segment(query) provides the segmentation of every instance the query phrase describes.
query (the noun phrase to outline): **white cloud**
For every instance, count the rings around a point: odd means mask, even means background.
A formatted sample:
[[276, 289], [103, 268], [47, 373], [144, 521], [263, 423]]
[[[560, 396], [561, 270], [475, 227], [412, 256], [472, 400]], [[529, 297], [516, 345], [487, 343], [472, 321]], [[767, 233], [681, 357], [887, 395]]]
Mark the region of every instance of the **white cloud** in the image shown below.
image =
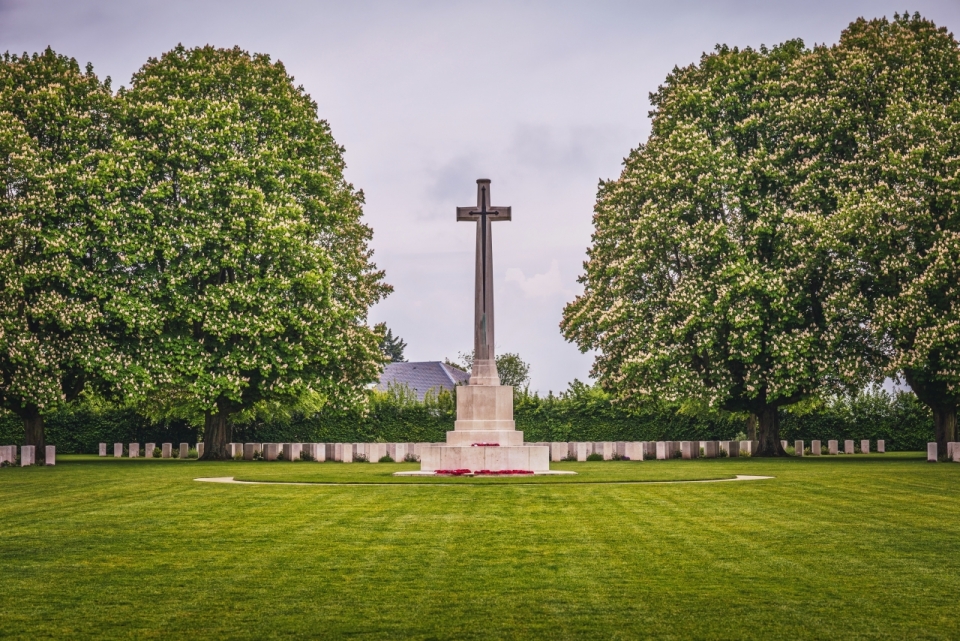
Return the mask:
[[573, 293], [571, 289], [564, 287], [560, 272], [558, 260], [553, 259], [549, 270], [542, 274], [537, 274], [528, 278], [520, 268], [509, 268], [506, 272], [506, 282], [516, 282], [525, 294], [527, 298], [544, 297], [560, 294], [567, 298], [572, 297]]

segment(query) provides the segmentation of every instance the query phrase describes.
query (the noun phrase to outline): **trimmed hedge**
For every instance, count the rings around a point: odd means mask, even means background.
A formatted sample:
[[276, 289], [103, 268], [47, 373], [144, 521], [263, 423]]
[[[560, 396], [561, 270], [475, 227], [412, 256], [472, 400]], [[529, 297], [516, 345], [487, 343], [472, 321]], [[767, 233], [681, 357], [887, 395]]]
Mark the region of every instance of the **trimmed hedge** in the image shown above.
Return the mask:
[[[730, 440], [744, 432], [744, 418], [733, 414], [690, 414], [675, 407], [653, 402], [632, 410], [611, 402], [610, 397], [598, 388], [575, 382], [565, 394], [545, 397], [521, 392], [515, 396], [515, 421], [527, 441]], [[326, 411], [313, 415], [261, 420], [235, 426], [234, 439], [238, 442], [442, 442], [455, 423], [455, 399], [448, 392], [419, 402], [403, 392], [372, 392], [367, 411]], [[888, 450], [922, 450], [933, 437], [932, 417], [928, 409], [907, 391], [894, 394], [873, 390], [848, 399], [837, 399], [809, 407], [781, 412], [781, 435], [785, 440], [885, 439]], [[47, 419], [47, 443], [56, 444], [60, 453], [95, 453], [99, 442], [186, 442], [195, 443], [198, 439], [197, 429], [184, 421], [152, 421], [130, 409], [74, 404], [58, 411]], [[23, 428], [19, 419], [9, 413], [0, 417], [0, 444], [23, 443]]]

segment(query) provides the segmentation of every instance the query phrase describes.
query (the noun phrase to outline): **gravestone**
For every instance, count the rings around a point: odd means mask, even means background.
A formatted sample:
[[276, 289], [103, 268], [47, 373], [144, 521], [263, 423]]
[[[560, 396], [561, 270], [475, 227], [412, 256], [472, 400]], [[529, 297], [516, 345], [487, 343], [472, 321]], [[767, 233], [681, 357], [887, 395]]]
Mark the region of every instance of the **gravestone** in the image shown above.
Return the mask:
[[367, 446], [368, 461], [375, 463], [385, 456], [387, 455], [386, 444], [382, 443], [369, 443]]
[[683, 459], [695, 459], [699, 457], [699, 441], [681, 441], [681, 455]]
[[960, 446], [955, 446], [954, 451], [953, 449], [952, 457], [950, 457], [953, 462], [960, 462]]
[[795, 454], [796, 456], [803, 457], [804, 455], [804, 440], [796, 440], [794, 444]]
[[22, 446], [20, 451], [21, 467], [35, 465], [35, 446], [29, 445]]
[[276, 461], [278, 457], [280, 450], [279, 444], [275, 443], [263, 443], [262, 446], [262, 452], [264, 460], [271, 461]]
[[927, 446], [927, 462], [937, 462], [938, 455], [937, 446], [937, 442], [929, 442]]
[[868, 454], [870, 451], [870, 440], [866, 439], [860, 440], [861, 454]]
[[0, 446], [0, 463], [6, 462], [13, 464], [16, 462], [16, 446]]
[[202, 442], [198, 442], [196, 446], [198, 457], [198, 458], [203, 456], [204, 450], [204, 443]]
[[880, 453], [885, 453], [885, 440], [878, 440], [877, 443], [877, 452]]
[[45, 458], [44, 462], [46, 466], [54, 466], [56, 463], [56, 447], [48, 444], [45, 448]]
[[739, 458], [740, 454], [740, 442], [736, 441], [729, 441], [727, 453], [729, 458]]
[[591, 452], [591, 449], [588, 443], [584, 442], [575, 442], [576, 450], [576, 455], [577, 461], [586, 461], [587, 457]]
[[129, 458], [138, 458], [140, 450], [139, 443], [129, 443], [129, 448], [128, 452], [129, 454]]
[[838, 442], [837, 440], [828, 440], [828, 454], [832, 455], [836, 455], [839, 453]]
[[115, 443], [114, 446], [114, 457], [117, 458], [121, 458], [123, 453], [123, 444], [121, 443]]
[[631, 461], [643, 461], [643, 442], [624, 442], [624, 457]]
[[718, 458], [719, 443], [716, 441], [704, 441], [700, 444], [703, 451], [703, 458]]
[[820, 456], [822, 452], [821, 440], [813, 440], [811, 443], [811, 456]]
[[227, 451], [229, 458], [233, 459], [239, 454], [242, 458], [243, 452], [243, 443], [228, 443], [227, 447]]
[[666, 442], [662, 441], [658, 441], [656, 444], [656, 460], [665, 460], [669, 458], [668, 451], [668, 447]]
[[155, 443], [146, 443], [144, 450], [144, 456], [147, 458], [152, 458], [154, 453], [155, 447]]
[[[457, 207], [456, 221], [473, 222], [476, 226], [476, 244], [474, 298], [475, 308], [473, 334], [474, 338], [473, 361], [468, 385], [458, 386], [456, 397], [457, 413], [453, 431], [447, 432], [446, 444], [425, 446], [421, 452], [421, 470], [426, 471], [461, 469], [499, 471], [513, 469], [536, 472], [549, 472], [550, 452], [548, 446], [524, 445], [523, 432], [516, 430], [513, 407], [513, 387], [501, 385], [495, 359], [495, 333], [492, 222], [512, 220], [511, 207], [496, 207], [491, 205], [490, 179], [478, 179], [476, 207]], [[473, 444], [494, 444], [498, 446], [477, 446]]]
[[254, 460], [256, 453], [262, 451], [262, 444], [258, 443], [243, 443], [243, 456], [244, 460]]
[[168, 459], [172, 457], [172, 443], [163, 443], [161, 447], [161, 455], [163, 459]]
[[354, 451], [353, 444], [349, 443], [342, 443], [341, 446], [342, 455], [341, 462], [346, 463], [354, 463]]
[[104, 457], [108, 456], [107, 455], [107, 444], [105, 443], [99, 443], [99, 456]]
[[854, 454], [855, 450], [854, 441], [852, 440], [844, 440], [844, 454]]
[[563, 442], [552, 442], [550, 445], [550, 454], [551, 462], [557, 462], [561, 461], [568, 456], [569, 447], [567, 443]]
[[626, 451], [626, 442], [619, 441], [614, 443], [615, 451], [618, 457], [622, 458], [627, 456]]
[[283, 458], [287, 461], [296, 461], [300, 460], [300, 455], [302, 451], [302, 445], [298, 443], [282, 443]]
[[187, 459], [189, 456], [189, 443], [180, 443], [179, 448], [179, 459]]
[[784, 440], [781, 440], [781, 445], [782, 449], [786, 450], [788, 446], [788, 441]]

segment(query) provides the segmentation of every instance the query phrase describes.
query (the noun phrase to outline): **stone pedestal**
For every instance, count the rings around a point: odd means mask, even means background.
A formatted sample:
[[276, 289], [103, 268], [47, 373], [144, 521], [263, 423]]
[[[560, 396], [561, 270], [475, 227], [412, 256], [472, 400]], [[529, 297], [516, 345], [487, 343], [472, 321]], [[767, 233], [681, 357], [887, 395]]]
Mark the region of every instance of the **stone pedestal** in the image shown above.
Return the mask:
[[48, 466], [54, 466], [56, 463], [56, 447], [48, 444], [45, 448], [45, 458], [44, 463]]
[[512, 386], [488, 385], [468, 385], [457, 388], [457, 417], [454, 430], [447, 433], [446, 445], [428, 445], [421, 449], [421, 470], [425, 472], [443, 470], [468, 469], [472, 471], [488, 470], [492, 471], [515, 470], [545, 472], [549, 470], [550, 447], [523, 444], [523, 432], [516, 431], [513, 416], [513, 390]]
[[108, 456], [107, 455], [107, 444], [105, 443], [99, 443], [99, 456], [104, 457]]

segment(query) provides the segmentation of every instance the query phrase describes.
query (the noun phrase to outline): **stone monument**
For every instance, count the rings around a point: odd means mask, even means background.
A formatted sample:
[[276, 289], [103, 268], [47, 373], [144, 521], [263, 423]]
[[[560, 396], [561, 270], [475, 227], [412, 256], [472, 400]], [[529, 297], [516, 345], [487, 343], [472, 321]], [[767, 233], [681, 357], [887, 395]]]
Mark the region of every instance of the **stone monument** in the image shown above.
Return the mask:
[[513, 387], [501, 385], [495, 361], [492, 222], [511, 220], [511, 208], [491, 206], [490, 179], [478, 179], [476, 207], [457, 207], [457, 221], [476, 223], [474, 356], [469, 384], [456, 389], [457, 417], [454, 430], [447, 433], [446, 445], [424, 446], [421, 452], [421, 474], [453, 470], [488, 471], [495, 472], [509, 470], [549, 474], [550, 447], [523, 444], [523, 432], [516, 431], [513, 416]]

